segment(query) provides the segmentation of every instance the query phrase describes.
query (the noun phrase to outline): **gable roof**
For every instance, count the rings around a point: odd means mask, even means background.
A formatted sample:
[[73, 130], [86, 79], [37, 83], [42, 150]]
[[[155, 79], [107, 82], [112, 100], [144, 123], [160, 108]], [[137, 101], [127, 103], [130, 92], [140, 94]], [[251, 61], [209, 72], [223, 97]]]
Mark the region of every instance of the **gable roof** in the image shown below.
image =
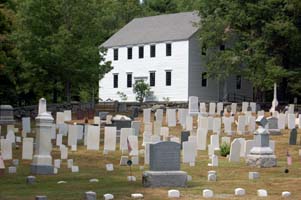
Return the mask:
[[183, 13], [169, 14], [139, 18], [134, 19], [117, 32], [101, 45], [106, 48], [112, 47], [132, 45], [161, 42], [166, 41], [176, 41], [189, 39], [199, 28], [194, 24], [199, 22], [200, 18], [197, 12], [181, 12]]

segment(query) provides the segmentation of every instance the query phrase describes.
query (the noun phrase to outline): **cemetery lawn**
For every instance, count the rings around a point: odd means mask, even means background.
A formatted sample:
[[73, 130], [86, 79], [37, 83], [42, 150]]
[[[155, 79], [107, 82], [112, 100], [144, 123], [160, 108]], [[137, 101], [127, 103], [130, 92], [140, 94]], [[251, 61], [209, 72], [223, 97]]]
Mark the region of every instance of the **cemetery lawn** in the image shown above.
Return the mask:
[[[276, 140], [276, 148], [275, 152], [278, 162], [277, 167], [273, 168], [264, 169], [248, 167], [241, 158], [240, 163], [229, 163], [227, 158], [219, 156], [219, 167], [207, 167], [209, 162], [207, 151], [198, 151], [198, 156], [194, 167], [184, 164], [181, 165], [181, 169], [192, 176], [192, 181], [188, 182], [188, 187], [184, 188], [146, 188], [142, 187], [141, 175], [143, 171], [137, 166], [132, 166], [132, 174], [137, 177], [137, 182], [127, 182], [127, 176], [130, 175], [128, 166], [119, 166], [121, 153], [118, 149], [115, 153], [110, 152], [107, 156], [103, 156], [103, 130], [101, 130], [101, 142], [100, 151], [87, 151], [85, 147], [81, 144], [78, 145], [78, 152], [72, 152], [69, 150], [68, 158], [74, 159], [74, 164], [79, 166], [80, 173], [72, 173], [70, 169], [67, 169], [67, 160], [63, 161], [57, 175], [42, 176], [38, 174], [35, 185], [26, 185], [26, 178], [30, 173], [30, 161], [21, 161], [21, 153], [22, 147], [15, 149], [13, 154], [14, 158], [18, 158], [20, 162], [17, 168], [17, 174], [8, 174], [7, 167], [11, 166], [11, 161], [5, 161], [6, 168], [4, 175], [0, 176], [0, 200], [32, 200], [38, 195], [46, 195], [49, 200], [79, 200], [84, 199], [84, 192], [89, 191], [93, 191], [97, 193], [97, 199], [103, 199], [104, 193], [110, 193], [114, 195], [115, 199], [131, 199], [131, 193], [142, 193], [145, 199], [167, 199], [167, 191], [170, 189], [178, 189], [181, 193], [181, 199], [202, 199], [202, 189], [210, 189], [214, 191], [215, 198], [210, 199], [258, 199], [256, 190], [261, 189], [266, 189], [269, 195], [266, 199], [281, 199], [281, 193], [284, 191], [289, 191], [293, 194], [290, 199], [301, 199], [301, 161], [298, 153], [300, 145], [288, 146], [288, 131], [283, 131], [281, 136], [271, 136], [270, 140]], [[288, 167], [289, 173], [283, 173], [286, 166], [286, 153], [288, 149], [293, 159], [293, 165]], [[212, 170], [217, 171], [217, 182], [207, 182], [207, 171]], [[246, 196], [240, 197], [234, 197], [234, 189], [239, 187], [246, 189]], [[257, 180], [248, 180], [248, 171], [256, 171], [260, 172], [260, 178]], [[181, 129], [178, 124], [176, 128], [170, 128], [170, 134], [179, 136]], [[56, 146], [52, 153], [53, 159], [60, 159], [59, 149]], [[114, 171], [110, 172], [106, 172], [105, 165], [109, 163], [114, 163]], [[92, 183], [88, 182], [93, 178], [97, 178], [100, 182]], [[142, 165], [144, 157], [140, 155], [140, 165]], [[59, 180], [68, 182], [64, 184], [57, 184]], [[244, 138], [253, 139], [253, 135], [249, 135]], [[141, 149], [142, 137], [138, 137]], [[144, 166], [144, 171], [149, 167]], [[143, 126], [140, 131], [140, 136], [143, 129]], [[66, 144], [66, 137], [63, 144]], [[116, 148], [119, 149], [119, 143]], [[207, 142], [210, 141], [208, 136]]]

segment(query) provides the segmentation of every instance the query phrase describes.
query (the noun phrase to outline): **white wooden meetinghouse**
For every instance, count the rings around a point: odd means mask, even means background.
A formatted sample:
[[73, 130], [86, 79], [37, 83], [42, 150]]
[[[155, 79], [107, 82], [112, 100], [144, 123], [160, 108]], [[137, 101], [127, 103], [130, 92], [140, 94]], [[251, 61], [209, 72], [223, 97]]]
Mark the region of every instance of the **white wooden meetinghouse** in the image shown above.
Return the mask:
[[99, 98], [103, 101], [110, 100], [121, 100], [118, 92], [124, 93], [127, 97], [127, 101], [135, 101], [135, 95], [133, 92], [133, 84], [138, 80], [143, 80], [151, 86], [152, 95], [146, 100], [159, 101], [163, 101], [167, 99], [170, 101], [188, 101], [189, 96], [198, 96], [200, 101], [218, 101], [223, 100], [225, 96], [234, 95], [252, 98], [252, 85], [238, 76], [230, 77], [225, 84], [212, 79], [207, 79], [204, 59], [206, 55], [200, 47], [199, 37], [197, 24], [200, 18], [196, 12], [182, 12], [184, 13], [169, 14], [139, 18], [135, 18], [101, 45], [108, 50], [105, 59], [112, 62], [113, 69], [102, 78], [99, 82]]

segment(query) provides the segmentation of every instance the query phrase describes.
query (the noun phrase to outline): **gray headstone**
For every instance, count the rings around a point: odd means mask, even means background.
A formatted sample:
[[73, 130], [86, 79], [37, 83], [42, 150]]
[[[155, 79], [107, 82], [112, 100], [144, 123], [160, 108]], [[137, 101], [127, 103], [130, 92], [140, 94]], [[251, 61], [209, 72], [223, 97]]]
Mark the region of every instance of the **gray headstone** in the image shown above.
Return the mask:
[[188, 141], [188, 139], [190, 135], [190, 131], [182, 131], [181, 134], [181, 148], [182, 150], [182, 146], [183, 142]]
[[257, 116], [256, 123], [260, 126], [265, 127], [268, 122], [266, 118], [263, 116], [259, 116], [258, 118]]
[[34, 176], [27, 176], [26, 181], [27, 184], [34, 184], [36, 180], [36, 177]]
[[290, 133], [289, 144], [290, 145], [296, 145], [297, 141], [297, 132], [296, 128], [293, 128]]
[[268, 119], [267, 117], [268, 123], [269, 130], [270, 129], [278, 129], [278, 119], [275, 117], [269, 117]]
[[159, 142], [155, 144], [150, 144], [150, 170], [153, 171], [176, 171], [180, 170], [180, 144], [179, 144], [175, 142], [171, 142], [167, 141], [169, 142]]
[[259, 134], [254, 136], [255, 146], [258, 147], [269, 147], [269, 135], [267, 134]]
[[110, 113], [108, 112], [99, 112], [99, 116], [101, 120], [106, 120], [106, 116]]
[[36, 195], [35, 200], [47, 200], [47, 196], [37, 196]]
[[97, 197], [95, 192], [91, 191], [87, 191], [89, 192], [85, 192], [85, 200], [96, 200], [96, 196]]

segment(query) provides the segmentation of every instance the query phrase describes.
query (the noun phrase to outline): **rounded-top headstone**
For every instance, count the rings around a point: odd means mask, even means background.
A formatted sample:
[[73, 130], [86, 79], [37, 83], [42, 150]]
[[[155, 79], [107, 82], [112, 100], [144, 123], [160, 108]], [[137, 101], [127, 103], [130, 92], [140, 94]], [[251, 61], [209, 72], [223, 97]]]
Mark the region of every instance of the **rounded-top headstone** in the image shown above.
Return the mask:
[[34, 184], [36, 180], [36, 177], [34, 176], [27, 176], [26, 182], [28, 183], [26, 184]]
[[212, 190], [206, 189], [204, 189], [203, 192], [203, 197], [206, 198], [212, 198], [214, 194]]
[[259, 189], [258, 191], [257, 189], [257, 195], [260, 197], [267, 197], [268, 195], [267, 190], [263, 189]]
[[291, 193], [287, 191], [283, 191], [285, 192], [282, 192], [282, 197], [287, 198], [285, 197], [290, 197], [291, 195]]
[[245, 195], [246, 191], [245, 193], [245, 189], [241, 188], [236, 188], [235, 191], [235, 195], [237, 196], [241, 196]]
[[35, 200], [47, 200], [47, 196], [37, 196], [36, 195]]
[[85, 200], [96, 200], [97, 196], [96, 198], [96, 192], [90, 191], [86, 192], [85, 193]]
[[178, 190], [171, 189], [173, 190], [168, 190], [168, 198], [180, 198], [180, 191]]
[[110, 200], [114, 199], [114, 196], [111, 194], [104, 194], [104, 199], [106, 200]]

